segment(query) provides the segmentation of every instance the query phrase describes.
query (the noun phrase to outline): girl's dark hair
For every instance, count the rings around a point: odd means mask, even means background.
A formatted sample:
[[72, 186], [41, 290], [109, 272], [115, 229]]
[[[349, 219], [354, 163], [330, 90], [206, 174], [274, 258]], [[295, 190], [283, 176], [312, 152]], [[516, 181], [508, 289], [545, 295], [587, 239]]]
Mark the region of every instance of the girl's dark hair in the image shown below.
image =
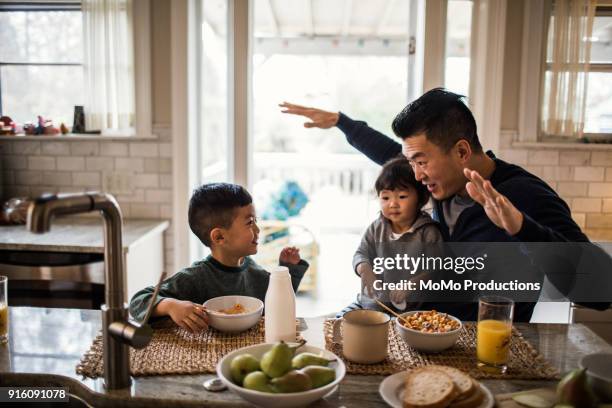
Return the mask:
[[382, 190], [392, 190], [399, 189], [408, 190], [413, 189], [417, 192], [418, 200], [418, 209], [422, 208], [429, 200], [430, 194], [425, 185], [416, 180], [415, 175], [407, 159], [402, 156], [390, 160], [385, 163], [375, 183], [375, 189], [378, 196]]

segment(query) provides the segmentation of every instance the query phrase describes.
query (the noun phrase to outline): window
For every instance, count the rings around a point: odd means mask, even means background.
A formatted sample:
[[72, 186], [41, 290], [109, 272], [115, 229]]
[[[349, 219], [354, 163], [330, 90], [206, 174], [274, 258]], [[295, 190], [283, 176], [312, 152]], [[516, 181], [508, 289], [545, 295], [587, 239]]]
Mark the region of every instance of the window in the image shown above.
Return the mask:
[[[605, 136], [606, 142], [612, 134], [612, 6], [598, 6], [595, 11], [591, 37], [585, 40], [590, 41], [590, 49], [589, 70], [584, 84], [585, 88], [580, 85], [571, 90], [571, 85], [580, 81], [579, 73], [568, 70], [564, 81], [565, 91], [562, 108], [566, 108], [566, 102], [570, 106], [578, 106], [580, 101], [573, 105], [569, 102], [582, 99], [569, 96], [574, 92], [581, 96], [582, 89], [586, 89], [584, 123], [583, 134], [586, 140]], [[542, 80], [544, 81], [542, 107], [542, 117], [549, 118], [549, 97], [551, 90], [552, 63], [551, 56], [554, 31], [555, 17], [553, 16], [550, 21], [547, 37], [545, 71]], [[542, 133], [545, 140], [556, 141], [559, 137], [568, 135], [555, 133], [547, 134], [544, 129]], [[577, 120], [569, 116], [560, 118], [562, 120]], [[578, 55], [578, 51], [573, 51]]]
[[612, 7], [598, 8], [597, 14], [594, 19], [593, 32], [591, 40], [591, 61], [588, 80], [585, 122], [585, 133], [589, 134], [598, 133], [612, 134]]
[[469, 97], [470, 63], [470, 48], [472, 25], [472, 14], [473, 2], [469, 0], [449, 0], [447, 8], [446, 43], [445, 70], [444, 86], [452, 91]]
[[58, 4], [44, 3], [18, 5], [14, 4], [0, 4], [0, 114], [9, 116], [18, 124], [37, 121], [37, 114], [46, 119], [52, 119], [57, 127], [61, 122], [72, 125], [74, 105], [83, 105], [83, 83], [82, 18], [79, 4], [63, 2]]

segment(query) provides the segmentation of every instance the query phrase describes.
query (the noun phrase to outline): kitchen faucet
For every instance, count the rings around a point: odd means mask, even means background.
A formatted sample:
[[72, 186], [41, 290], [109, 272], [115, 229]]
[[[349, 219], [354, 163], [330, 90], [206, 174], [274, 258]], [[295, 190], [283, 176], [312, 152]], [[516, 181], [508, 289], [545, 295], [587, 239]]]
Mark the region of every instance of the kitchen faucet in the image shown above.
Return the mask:
[[105, 303], [102, 307], [104, 374], [105, 387], [110, 390], [129, 387], [131, 383], [129, 360], [129, 346], [136, 348], [143, 348], [151, 341], [152, 330], [147, 323], [153, 308], [154, 302], [165, 274], [161, 276], [142, 322], [129, 321], [127, 305], [125, 303], [125, 283], [124, 262], [122, 240], [122, 216], [121, 211], [114, 197], [109, 194], [92, 192], [77, 194], [43, 195], [35, 200], [28, 209], [27, 228], [33, 233], [44, 233], [50, 230], [52, 218], [56, 215], [84, 213], [98, 210], [104, 219], [104, 252], [105, 286]]

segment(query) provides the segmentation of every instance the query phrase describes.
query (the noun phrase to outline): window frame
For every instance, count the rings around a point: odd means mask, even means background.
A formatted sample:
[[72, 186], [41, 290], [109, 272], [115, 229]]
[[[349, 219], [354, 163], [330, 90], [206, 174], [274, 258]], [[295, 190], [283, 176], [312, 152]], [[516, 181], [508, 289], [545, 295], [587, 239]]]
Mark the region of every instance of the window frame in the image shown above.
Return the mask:
[[[552, 10], [552, 0], [525, 2], [523, 22], [522, 54], [519, 104], [519, 115], [518, 138], [520, 142], [537, 143], [575, 143], [586, 144], [583, 139], [590, 139], [591, 143], [602, 142], [608, 144], [612, 143], [612, 133], [584, 133], [582, 139], [551, 135], [544, 135], [541, 128], [544, 81], [544, 77], [550, 65], [546, 60], [546, 48], [548, 37], [548, 19]], [[612, 16], [612, 1], [603, 0], [597, 5], [595, 16]], [[589, 68], [589, 73], [612, 72], [612, 63], [590, 63]], [[538, 72], [538, 75], [533, 75], [533, 72]]]
[[[56, 3], [0, 3], [0, 13], [11, 12], [41, 12], [64, 11], [77, 11], [82, 12], [81, 2], [58, 2]], [[4, 116], [2, 92], [2, 68], [6, 66], [20, 66], [24, 67], [35, 66], [79, 66], [83, 67], [83, 62], [78, 63], [60, 62], [26, 62], [4, 61], [0, 60], [0, 116]]]

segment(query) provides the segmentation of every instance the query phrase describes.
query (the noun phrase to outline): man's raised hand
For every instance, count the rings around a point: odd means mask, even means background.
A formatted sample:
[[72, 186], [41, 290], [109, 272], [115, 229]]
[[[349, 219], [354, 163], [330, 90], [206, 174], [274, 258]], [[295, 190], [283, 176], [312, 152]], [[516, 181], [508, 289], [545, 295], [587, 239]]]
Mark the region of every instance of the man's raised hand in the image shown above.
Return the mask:
[[339, 112], [330, 112], [315, 108], [307, 107], [286, 102], [284, 102], [278, 105], [282, 108], [282, 113], [284, 113], [303, 116], [311, 120], [309, 122], [305, 122], [303, 127], [310, 128], [314, 128], [329, 129], [337, 124], [339, 116]]
[[485, 180], [477, 171], [464, 168], [464, 175], [469, 181], [466, 185], [466, 189], [471, 198], [483, 206], [486, 214], [493, 223], [500, 228], [504, 229], [508, 234], [513, 235], [517, 234], [520, 230], [522, 226], [524, 218], [522, 212], [517, 209], [505, 196], [501, 194], [494, 188], [489, 180]]

